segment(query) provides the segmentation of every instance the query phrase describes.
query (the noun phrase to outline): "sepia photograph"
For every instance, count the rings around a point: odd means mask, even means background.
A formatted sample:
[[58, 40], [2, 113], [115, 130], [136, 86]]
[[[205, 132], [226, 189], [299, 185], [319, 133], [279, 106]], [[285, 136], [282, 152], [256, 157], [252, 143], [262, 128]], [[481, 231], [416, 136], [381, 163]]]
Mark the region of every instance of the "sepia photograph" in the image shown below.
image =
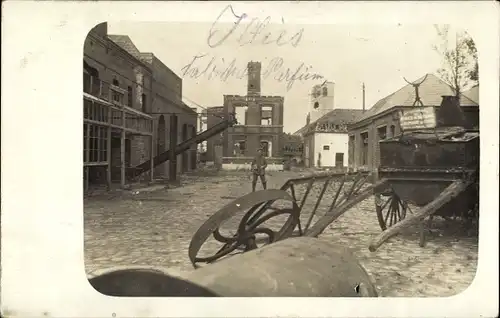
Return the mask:
[[86, 36], [83, 53], [83, 138], [85, 266], [90, 283], [101, 294], [117, 296], [302, 297], [443, 297], [458, 294], [470, 285], [475, 276], [478, 254], [479, 182], [479, 83], [477, 50], [473, 38], [461, 26], [432, 24], [410, 25], [287, 25], [286, 17], [251, 16], [227, 4], [213, 23], [171, 22], [105, 22], [94, 27]]
[[2, 172], [0, 235], [0, 317], [498, 317], [498, 141], [500, 90], [500, 32], [497, 5], [484, 2], [322, 2], [108, 1], [66, 2], [10, 1], [3, 3], [2, 36]]

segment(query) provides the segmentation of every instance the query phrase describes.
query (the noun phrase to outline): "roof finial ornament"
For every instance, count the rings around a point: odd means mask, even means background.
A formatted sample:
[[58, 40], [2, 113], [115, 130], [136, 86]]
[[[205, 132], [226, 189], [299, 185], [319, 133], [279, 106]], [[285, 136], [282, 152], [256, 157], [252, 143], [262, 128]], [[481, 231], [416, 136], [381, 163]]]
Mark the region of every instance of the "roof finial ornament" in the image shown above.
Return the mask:
[[406, 82], [414, 87], [415, 91], [415, 101], [413, 102], [413, 106], [424, 106], [424, 105], [420, 98], [419, 91], [419, 87], [426, 79], [428, 75], [427, 73], [424, 78], [419, 82], [418, 83], [414, 82], [409, 82], [404, 76], [403, 78]]

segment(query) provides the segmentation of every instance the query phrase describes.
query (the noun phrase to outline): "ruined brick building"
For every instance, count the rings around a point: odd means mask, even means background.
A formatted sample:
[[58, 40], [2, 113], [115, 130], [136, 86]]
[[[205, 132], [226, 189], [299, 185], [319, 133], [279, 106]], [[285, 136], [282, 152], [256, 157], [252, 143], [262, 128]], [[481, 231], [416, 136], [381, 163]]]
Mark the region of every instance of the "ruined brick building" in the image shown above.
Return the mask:
[[[169, 126], [171, 115], [175, 114], [179, 142], [187, 139], [196, 134], [197, 116], [196, 112], [182, 102], [182, 79], [173, 72], [151, 53], [143, 53], [138, 50], [128, 36], [120, 35], [108, 35], [107, 23], [102, 23], [92, 29], [85, 40], [83, 61], [84, 67], [83, 76], [84, 114], [83, 137], [84, 180], [86, 188], [89, 184], [109, 184], [119, 181], [122, 186], [131, 181], [129, 174], [135, 167], [169, 148]], [[196, 149], [180, 154], [177, 165], [175, 161], [178, 172], [195, 169]], [[159, 177], [168, 177], [167, 162], [140, 176], [149, 180]]]
[[207, 112], [207, 126], [209, 127], [216, 123], [229, 114], [235, 114], [238, 124], [211, 138], [207, 142], [207, 158], [220, 163], [223, 169], [233, 169], [248, 168], [252, 159], [256, 154], [258, 148], [262, 148], [267, 159], [269, 170], [283, 170], [283, 130], [284, 98], [280, 96], [261, 96], [261, 63], [250, 61], [248, 65], [247, 96], [235, 95], [224, 95], [223, 108], [209, 108]]
[[[349, 165], [355, 169], [373, 170], [378, 167], [380, 160], [380, 156], [379, 141], [384, 139], [393, 137], [401, 133], [399, 121], [401, 111], [407, 110], [415, 107], [414, 104], [416, 97], [415, 89], [410, 83], [395, 92], [381, 99], [369, 109], [354, 123], [348, 126], [349, 136]], [[424, 106], [430, 107], [439, 108], [445, 96], [450, 96], [454, 95], [452, 88], [433, 74], [427, 74], [414, 82], [418, 83], [422, 82], [419, 88], [419, 97]], [[460, 105], [465, 115], [467, 121], [466, 128], [479, 128], [479, 113], [478, 86], [472, 88], [469, 92], [464, 92], [460, 98]]]

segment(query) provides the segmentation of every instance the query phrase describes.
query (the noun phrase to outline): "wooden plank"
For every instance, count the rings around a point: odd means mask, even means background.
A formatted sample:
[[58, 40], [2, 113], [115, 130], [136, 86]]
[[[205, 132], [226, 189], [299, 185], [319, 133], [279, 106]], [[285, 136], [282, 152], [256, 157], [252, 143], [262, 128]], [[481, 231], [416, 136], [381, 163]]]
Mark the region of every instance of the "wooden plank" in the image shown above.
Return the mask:
[[450, 184], [436, 199], [417, 211], [410, 217], [406, 218], [383, 232], [374, 239], [369, 246], [369, 250], [372, 252], [376, 251], [382, 244], [390, 238], [400, 233], [404, 229], [424, 221], [426, 217], [431, 215], [437, 211], [441, 207], [463, 192], [471, 183], [471, 181], [465, 180], [457, 180]]

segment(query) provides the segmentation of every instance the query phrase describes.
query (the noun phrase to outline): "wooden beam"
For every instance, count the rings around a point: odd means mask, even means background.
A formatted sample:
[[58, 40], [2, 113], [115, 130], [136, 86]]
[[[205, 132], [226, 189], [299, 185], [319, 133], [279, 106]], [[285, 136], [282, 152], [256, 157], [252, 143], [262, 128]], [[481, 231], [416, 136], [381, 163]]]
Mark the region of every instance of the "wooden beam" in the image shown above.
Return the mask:
[[390, 238], [400, 233], [402, 230], [425, 220], [425, 218], [433, 214], [441, 207], [463, 192], [472, 182], [468, 180], [457, 180], [450, 184], [436, 199], [417, 211], [410, 217], [406, 218], [383, 232], [374, 239], [372, 241], [369, 246], [369, 250], [372, 252], [376, 251], [382, 244]]
[[170, 132], [169, 130], [170, 141], [169, 150], [170, 148], [169, 157], [169, 181], [175, 182], [177, 178], [177, 158], [176, 154], [174, 150], [177, 145], [177, 140], [178, 120], [177, 115], [173, 114], [170, 117]]
[[90, 124], [108, 127], [119, 129], [123, 130], [130, 133], [143, 136], [150, 136], [154, 134], [151, 132], [143, 132], [133, 129], [123, 127], [118, 125], [114, 125], [109, 123], [98, 121], [88, 119], [84, 119], [84, 122]]

